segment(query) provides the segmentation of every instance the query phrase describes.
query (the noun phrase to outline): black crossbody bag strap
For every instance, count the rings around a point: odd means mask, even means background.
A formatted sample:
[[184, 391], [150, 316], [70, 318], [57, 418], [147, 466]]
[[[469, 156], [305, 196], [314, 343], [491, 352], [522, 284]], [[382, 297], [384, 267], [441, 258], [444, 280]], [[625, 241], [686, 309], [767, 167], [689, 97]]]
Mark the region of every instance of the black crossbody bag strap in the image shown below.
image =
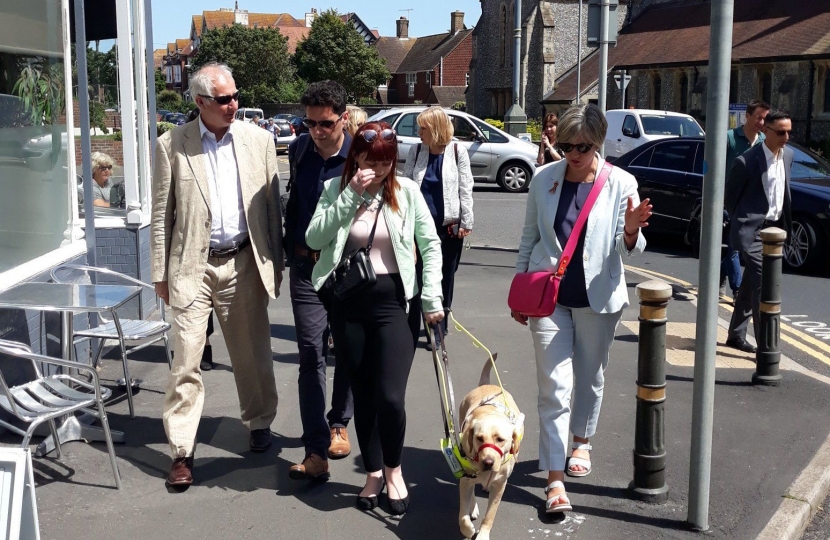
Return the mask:
[[367, 254], [370, 252], [372, 245], [377, 225], [379, 217], [381, 213], [383, 205], [383, 200], [381, 200], [375, 219], [374, 223], [369, 236], [367, 248], [366, 247]]

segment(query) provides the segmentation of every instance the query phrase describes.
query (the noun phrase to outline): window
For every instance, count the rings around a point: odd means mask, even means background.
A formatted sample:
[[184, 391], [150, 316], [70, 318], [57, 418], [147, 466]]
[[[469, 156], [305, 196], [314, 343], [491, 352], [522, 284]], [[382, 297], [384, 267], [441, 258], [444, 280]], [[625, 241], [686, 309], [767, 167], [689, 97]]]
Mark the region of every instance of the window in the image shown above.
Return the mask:
[[634, 166], [641, 167], [649, 167], [650, 162], [653, 152], [653, 148], [650, 148], [644, 152], [633, 160], [632, 159], [631, 166], [634, 167]]
[[772, 79], [770, 71], [764, 71], [759, 74], [758, 87], [759, 85], [759, 93], [762, 99], [767, 103], [772, 104]]
[[181, 83], [181, 67], [180, 65], [176, 65], [174, 66], [173, 67], [173, 80], [174, 84], [178, 84], [177, 85]]
[[830, 68], [825, 67], [824, 75], [823, 80], [823, 90], [824, 94], [823, 99], [823, 112], [830, 112]]
[[454, 138], [458, 140], [471, 142], [475, 141], [478, 136], [477, 132], [470, 122], [464, 118], [456, 115], [449, 115], [454, 129]]
[[432, 83], [432, 73], [430, 72], [426, 72], [425, 75], [426, 83], [427, 87], [430, 87]]
[[669, 135], [699, 137], [705, 136], [700, 126], [693, 119], [686, 116], [672, 115], [644, 115], [640, 116], [644, 132], [649, 135]]
[[166, 66], [165, 69], [165, 82], [168, 83], [172, 83], [173, 81], [173, 73], [172, 66]]
[[418, 133], [419, 127], [417, 123], [417, 114], [413, 113], [409, 113], [404, 115], [399, 123], [396, 127], [397, 136], [418, 137]]
[[415, 92], [415, 84], [417, 80], [417, 73], [406, 73], [407, 96], [410, 97], [414, 96]]
[[739, 103], [739, 81], [738, 70], [732, 70], [730, 76], [729, 99], [729, 103]]
[[394, 125], [400, 115], [399, 113], [397, 114], [393, 114], [389, 116], [383, 118], [382, 121], [394, 126]]
[[[69, 31], [63, 27], [61, 3], [48, 0], [0, 3], [0, 274], [58, 249], [71, 234], [74, 200], [69, 200], [70, 180], [75, 165], [69, 162], [68, 144], [74, 144], [74, 138], [62, 119], [62, 112], [72, 116], [71, 88], [67, 88], [64, 58]], [[17, 81], [50, 89], [48, 95], [15, 88]]]
[[662, 82], [660, 76], [655, 74], [652, 80], [652, 109], [659, 110], [663, 109], [662, 103], [661, 92], [661, 88]]
[[627, 115], [624, 120], [622, 128], [624, 135], [630, 137], [635, 138], [639, 138], [640, 134], [638, 126], [635, 117], [632, 115]]
[[692, 172], [696, 148], [696, 143], [692, 142], [674, 142], [656, 145], [650, 163], [651, 168], [662, 169], [683, 172]]
[[815, 157], [790, 144], [789, 148], [794, 151], [794, 156], [791, 174], [793, 179], [805, 179], [818, 180], [817, 184], [830, 180], [830, 164], [819, 157]]
[[688, 76], [684, 73], [682, 73], [680, 79], [679, 86], [679, 90], [680, 94], [679, 99], [680, 111], [684, 113], [688, 111], [688, 89], [689, 91]]
[[487, 141], [491, 143], [506, 143], [510, 140], [502, 134], [494, 127], [484, 122], [473, 118], [471, 119], [473, 123], [482, 133]]

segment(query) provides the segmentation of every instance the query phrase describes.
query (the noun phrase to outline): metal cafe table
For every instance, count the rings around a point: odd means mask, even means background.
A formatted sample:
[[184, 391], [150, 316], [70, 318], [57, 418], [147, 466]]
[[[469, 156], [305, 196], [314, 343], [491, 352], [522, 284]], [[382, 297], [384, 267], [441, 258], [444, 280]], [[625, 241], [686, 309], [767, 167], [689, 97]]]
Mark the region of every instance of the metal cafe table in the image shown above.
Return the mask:
[[[61, 313], [61, 346], [63, 359], [74, 360], [73, 334], [73, 317], [75, 313], [109, 313], [120, 335], [120, 325], [116, 310], [141, 292], [141, 286], [82, 284], [63, 284], [40, 282], [26, 282], [0, 292], [0, 309], [13, 309], [57, 312]], [[58, 429], [58, 433], [61, 443], [80, 440], [93, 441], [105, 441], [102, 428], [90, 425], [97, 418], [87, 413], [79, 417], [71, 416], [65, 419]], [[36, 455], [40, 457], [55, 449], [54, 440], [50, 434], [37, 448]], [[112, 431], [113, 442], [124, 443], [124, 432]]]

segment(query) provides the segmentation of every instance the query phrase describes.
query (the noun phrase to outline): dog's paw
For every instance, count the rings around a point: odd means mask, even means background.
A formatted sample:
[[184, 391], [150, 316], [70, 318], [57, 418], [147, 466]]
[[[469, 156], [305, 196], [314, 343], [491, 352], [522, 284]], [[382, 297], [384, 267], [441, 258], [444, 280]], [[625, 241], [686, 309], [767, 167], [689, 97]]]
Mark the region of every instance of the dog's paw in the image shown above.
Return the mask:
[[479, 508], [477, 503], [475, 503], [471, 513], [470, 515], [470, 519], [474, 521], [478, 519], [479, 515]]
[[476, 533], [475, 528], [469, 516], [463, 516], [459, 522], [461, 532], [465, 538], [470, 539], [474, 537]]

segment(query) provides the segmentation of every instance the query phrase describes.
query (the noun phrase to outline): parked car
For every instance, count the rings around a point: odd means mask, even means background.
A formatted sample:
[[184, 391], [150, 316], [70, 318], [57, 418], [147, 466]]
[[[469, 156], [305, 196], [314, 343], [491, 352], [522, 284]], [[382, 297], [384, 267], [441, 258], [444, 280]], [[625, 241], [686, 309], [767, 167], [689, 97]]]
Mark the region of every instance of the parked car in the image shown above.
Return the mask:
[[264, 119], [264, 115], [262, 109], [256, 108], [239, 108], [236, 113], [235, 119], [247, 122], [252, 122], [254, 117], [257, 116], [261, 119]]
[[289, 145], [296, 137], [292, 124], [286, 118], [278, 118], [277, 116], [286, 116], [284, 115], [277, 115], [274, 118], [275, 124], [278, 129], [276, 147], [278, 152], [281, 150], [287, 150]]
[[186, 114], [173, 112], [174, 113], [168, 113], [165, 117], [164, 121], [178, 125], [182, 125], [186, 123], [187, 118]]
[[[685, 235], [687, 242], [698, 250], [700, 229], [700, 200], [702, 196], [704, 142], [703, 138], [677, 138], [677, 139], [653, 141], [619, 158], [615, 163], [635, 176], [639, 184], [639, 193], [642, 198], [651, 198], [654, 208], [649, 229]], [[791, 176], [793, 227], [792, 235], [785, 247], [785, 264], [794, 269], [816, 268], [830, 253], [830, 163], [811, 151], [793, 143], [788, 143], [795, 155]]]
[[166, 116], [166, 115], [171, 113], [171, 111], [163, 109], [161, 109], [157, 111], [157, 121], [163, 121]]
[[276, 120], [280, 120], [285, 121], [290, 123], [294, 118], [297, 118], [297, 116], [289, 113], [280, 113], [282, 114], [278, 114], [273, 117]]
[[303, 122], [303, 118], [296, 116], [289, 120], [289, 122], [294, 130], [295, 135], [298, 136], [308, 131]]
[[685, 114], [673, 112], [641, 109], [620, 109], [606, 111], [606, 118], [609, 123], [605, 141], [605, 148], [606, 158], [612, 162], [617, 158], [630, 151], [651, 141], [675, 137], [703, 137], [705, 133], [693, 117]]
[[[467, 149], [474, 179], [479, 182], [495, 182], [504, 190], [510, 192], [520, 192], [527, 189], [534, 173], [538, 154], [538, 146], [519, 139], [465, 112], [445, 109], [451, 120], [454, 128], [454, 139]], [[373, 115], [368, 121], [384, 121], [392, 125], [397, 132], [399, 169], [405, 164], [410, 147], [421, 142], [418, 132], [417, 116], [427, 107], [410, 107], [385, 110]]]

